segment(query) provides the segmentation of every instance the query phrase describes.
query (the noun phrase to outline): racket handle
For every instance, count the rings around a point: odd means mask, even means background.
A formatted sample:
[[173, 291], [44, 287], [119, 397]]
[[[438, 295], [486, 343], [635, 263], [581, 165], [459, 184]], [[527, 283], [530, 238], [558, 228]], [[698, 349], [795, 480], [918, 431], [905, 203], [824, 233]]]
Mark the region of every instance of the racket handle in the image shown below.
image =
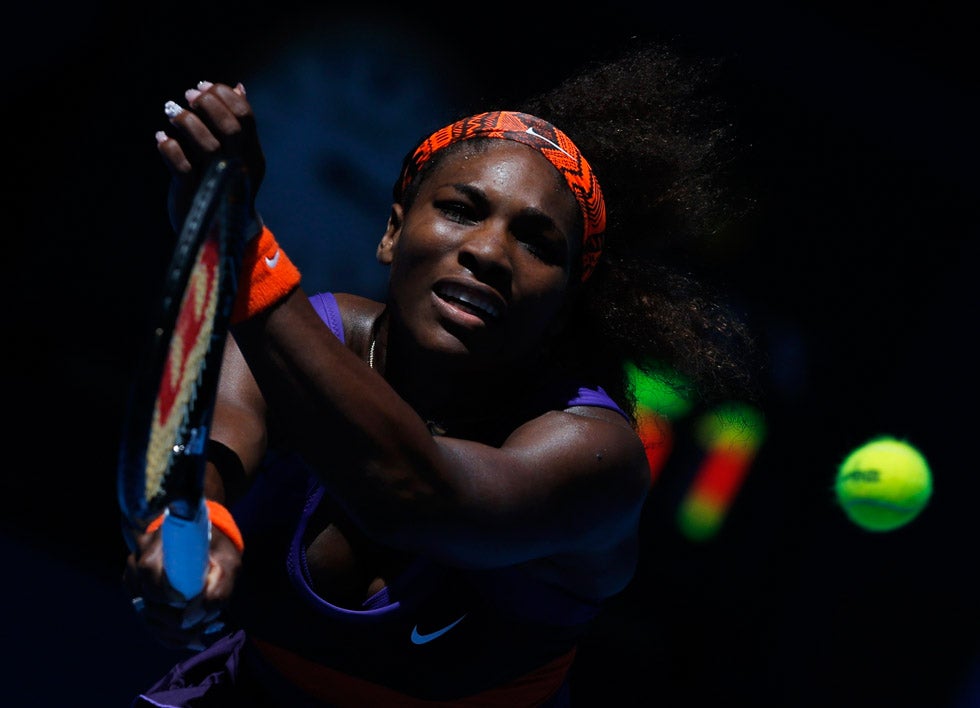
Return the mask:
[[192, 508], [193, 516], [188, 519], [172, 512], [170, 508], [166, 510], [161, 530], [162, 538], [164, 567], [170, 585], [188, 599], [192, 598], [199, 594], [203, 588], [207, 568], [211, 533], [211, 524], [206, 503], [202, 497], [196, 510]]

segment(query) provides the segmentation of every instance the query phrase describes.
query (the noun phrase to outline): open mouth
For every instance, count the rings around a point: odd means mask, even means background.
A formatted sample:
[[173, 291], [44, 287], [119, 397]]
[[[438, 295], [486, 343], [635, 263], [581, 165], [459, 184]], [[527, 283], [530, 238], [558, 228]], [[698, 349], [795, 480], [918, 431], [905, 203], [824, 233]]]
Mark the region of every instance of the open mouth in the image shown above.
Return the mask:
[[486, 320], [496, 320], [500, 315], [502, 305], [493, 297], [484, 293], [454, 283], [441, 283], [436, 286], [435, 291], [438, 296], [463, 311]]

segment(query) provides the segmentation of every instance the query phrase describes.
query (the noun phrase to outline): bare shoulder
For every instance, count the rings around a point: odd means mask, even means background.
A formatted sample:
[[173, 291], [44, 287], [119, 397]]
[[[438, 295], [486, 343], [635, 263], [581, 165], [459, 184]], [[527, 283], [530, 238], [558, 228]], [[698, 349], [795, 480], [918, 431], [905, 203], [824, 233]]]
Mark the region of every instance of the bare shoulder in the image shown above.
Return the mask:
[[505, 441], [503, 449], [510, 452], [514, 468], [538, 490], [548, 490], [548, 504], [565, 532], [561, 535], [570, 543], [563, 548], [555, 547], [555, 551], [603, 552], [632, 534], [650, 485], [649, 468], [643, 443], [634, 427], [618, 412], [601, 407], [577, 406], [561, 411], [551, 411], [520, 426]]
[[580, 456], [584, 451], [593, 451], [595, 460], [622, 470], [626, 477], [643, 477], [639, 473], [645, 466], [645, 454], [642, 443], [636, 430], [630, 422], [618, 411], [598, 406], [574, 406], [561, 411], [553, 411], [527, 423], [517, 431], [520, 441], [526, 444], [535, 438], [549, 439], [562, 448]]
[[583, 451], [594, 458], [596, 465], [594, 469], [598, 482], [606, 489], [613, 499], [619, 498], [622, 511], [636, 511], [648, 493], [650, 482], [649, 467], [645, 449], [636, 428], [618, 411], [596, 406], [577, 406], [564, 411], [567, 423], [581, 441]]
[[375, 317], [382, 311], [384, 307], [383, 303], [377, 301], [363, 296], [349, 293], [338, 292], [333, 294], [342, 314], [345, 318], [350, 317], [362, 317], [366, 316]]
[[558, 468], [573, 476], [561, 483], [571, 493], [562, 506], [566, 531], [576, 529], [570, 534], [571, 544], [528, 565], [529, 572], [543, 579], [560, 584], [584, 596], [600, 599], [620, 592], [631, 579], [637, 563], [639, 521], [651, 482], [644, 446], [634, 427], [618, 412], [601, 407], [581, 406], [546, 415], [536, 433], [548, 432], [562, 450]]
[[358, 295], [347, 293], [334, 293], [344, 325], [345, 333], [348, 341], [355, 341], [369, 337], [373, 324], [384, 308], [383, 303]]

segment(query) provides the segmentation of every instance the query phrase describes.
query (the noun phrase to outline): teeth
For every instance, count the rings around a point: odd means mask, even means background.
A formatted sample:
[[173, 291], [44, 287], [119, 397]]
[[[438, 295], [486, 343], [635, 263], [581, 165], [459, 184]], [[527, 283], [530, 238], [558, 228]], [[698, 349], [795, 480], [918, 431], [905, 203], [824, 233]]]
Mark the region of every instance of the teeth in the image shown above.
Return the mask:
[[465, 288], [454, 285], [447, 285], [441, 288], [443, 295], [457, 300], [473, 308], [486, 313], [493, 318], [499, 317], [499, 310], [493, 301]]

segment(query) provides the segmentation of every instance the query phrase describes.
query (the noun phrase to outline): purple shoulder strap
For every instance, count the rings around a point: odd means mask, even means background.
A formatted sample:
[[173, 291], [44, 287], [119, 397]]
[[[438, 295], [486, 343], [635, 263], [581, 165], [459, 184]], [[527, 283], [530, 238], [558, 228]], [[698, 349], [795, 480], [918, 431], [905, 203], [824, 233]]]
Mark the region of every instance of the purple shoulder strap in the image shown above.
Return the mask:
[[333, 294], [328, 292], [315, 294], [309, 298], [314, 308], [321, 318], [335, 334], [341, 342], [345, 342], [343, 324], [338, 305]]
[[568, 402], [568, 407], [577, 406], [599, 406], [613, 408], [618, 408], [611, 399], [601, 387], [595, 389], [583, 387], [580, 387], [575, 395]]
[[576, 394], [570, 397], [567, 403], [567, 407], [582, 406], [593, 406], [607, 408], [616, 411], [628, 419], [625, 413], [601, 387], [591, 388], [583, 387], [579, 387]]

